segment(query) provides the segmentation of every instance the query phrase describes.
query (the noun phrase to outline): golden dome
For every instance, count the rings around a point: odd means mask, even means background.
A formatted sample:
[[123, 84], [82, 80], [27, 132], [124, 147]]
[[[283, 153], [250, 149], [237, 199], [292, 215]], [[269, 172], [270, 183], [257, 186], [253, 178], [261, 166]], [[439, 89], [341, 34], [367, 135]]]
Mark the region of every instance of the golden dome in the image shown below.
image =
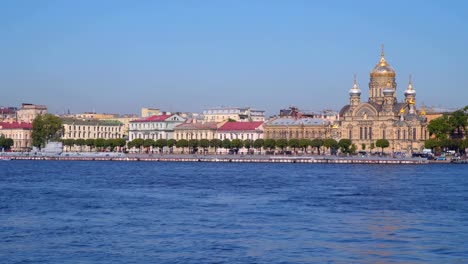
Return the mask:
[[378, 64], [372, 69], [371, 73], [370, 73], [372, 77], [377, 76], [387, 76], [394, 77], [395, 75], [395, 70], [389, 65], [385, 59], [384, 54], [384, 48], [382, 44], [382, 47], [381, 58]]

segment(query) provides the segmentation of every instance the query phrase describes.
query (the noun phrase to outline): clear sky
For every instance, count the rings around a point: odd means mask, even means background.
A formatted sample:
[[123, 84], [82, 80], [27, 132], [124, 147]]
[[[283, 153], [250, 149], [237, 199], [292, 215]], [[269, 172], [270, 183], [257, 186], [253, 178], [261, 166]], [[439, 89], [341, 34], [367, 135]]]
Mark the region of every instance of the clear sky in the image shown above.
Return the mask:
[[112, 113], [138, 113], [141, 107], [153, 107], [171, 111], [200, 111], [206, 107], [227, 106], [251, 106], [275, 114], [282, 108], [294, 105], [302, 109], [317, 110], [328, 108], [338, 110], [348, 102], [348, 91], [352, 85], [354, 72], [363, 91], [362, 99], [367, 100], [369, 72], [379, 60], [381, 43], [385, 44], [386, 59], [397, 72], [398, 95], [401, 100], [408, 81], [408, 75], [412, 74], [418, 104], [451, 107], [460, 107], [468, 104], [468, 52], [468, 1], [272, 1], [249, 0], [241, 1], [175, 1], [138, 1], [94, 0], [66, 1], [0, 0], [0, 106], [15, 106], [27, 102], [47, 105], [52, 113], [92, 111]]

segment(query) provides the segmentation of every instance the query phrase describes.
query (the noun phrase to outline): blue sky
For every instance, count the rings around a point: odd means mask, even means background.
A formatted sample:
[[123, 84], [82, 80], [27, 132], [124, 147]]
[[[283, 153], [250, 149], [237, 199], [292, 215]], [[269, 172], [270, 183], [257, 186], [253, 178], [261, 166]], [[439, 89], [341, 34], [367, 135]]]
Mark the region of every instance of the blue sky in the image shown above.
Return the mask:
[[12, 0], [0, 2], [0, 86], [3, 92], [0, 101], [0, 105], [13, 106], [26, 102], [46, 104], [53, 113], [92, 111], [112, 113], [138, 113], [141, 106], [155, 107], [171, 111], [200, 111], [205, 108], [219, 106], [249, 106], [267, 110], [268, 114], [275, 114], [282, 108], [294, 105], [303, 109], [318, 110], [329, 108], [338, 110], [348, 102], [348, 91], [352, 85], [354, 72], [363, 91], [362, 99], [367, 100], [368, 94], [369, 72], [380, 59], [380, 44], [384, 43], [387, 60], [397, 71], [398, 95], [401, 100], [408, 81], [408, 75], [412, 74], [418, 102], [429, 106], [460, 107], [468, 104], [468, 75], [466, 71], [468, 39], [468, 4], [464, 1], [372, 1], [175, 1], [104, 1], [37, 1]]

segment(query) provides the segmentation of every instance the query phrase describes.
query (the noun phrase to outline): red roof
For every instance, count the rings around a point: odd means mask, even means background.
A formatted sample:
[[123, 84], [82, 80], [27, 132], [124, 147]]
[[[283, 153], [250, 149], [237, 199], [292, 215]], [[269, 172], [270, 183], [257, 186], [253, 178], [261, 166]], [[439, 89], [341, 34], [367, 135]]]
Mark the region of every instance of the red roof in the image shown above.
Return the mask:
[[141, 119], [139, 119], [131, 121], [132, 122], [154, 122], [163, 121], [172, 116], [173, 115], [155, 115]]
[[32, 129], [32, 123], [27, 123], [11, 122], [13, 123], [5, 122], [0, 122], [0, 128], [3, 129]]
[[259, 127], [264, 123], [262, 122], [227, 122], [217, 130], [226, 131], [245, 130], [254, 130]]

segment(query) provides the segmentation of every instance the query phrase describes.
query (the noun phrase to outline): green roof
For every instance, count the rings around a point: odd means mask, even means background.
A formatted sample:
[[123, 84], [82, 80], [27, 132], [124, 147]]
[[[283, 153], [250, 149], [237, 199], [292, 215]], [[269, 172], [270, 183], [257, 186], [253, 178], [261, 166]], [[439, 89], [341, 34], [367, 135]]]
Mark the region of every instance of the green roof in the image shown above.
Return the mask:
[[62, 123], [65, 125], [77, 125], [104, 126], [120, 126], [124, 125], [119, 121], [115, 120], [107, 120], [87, 119], [80, 119], [66, 118], [62, 118]]

